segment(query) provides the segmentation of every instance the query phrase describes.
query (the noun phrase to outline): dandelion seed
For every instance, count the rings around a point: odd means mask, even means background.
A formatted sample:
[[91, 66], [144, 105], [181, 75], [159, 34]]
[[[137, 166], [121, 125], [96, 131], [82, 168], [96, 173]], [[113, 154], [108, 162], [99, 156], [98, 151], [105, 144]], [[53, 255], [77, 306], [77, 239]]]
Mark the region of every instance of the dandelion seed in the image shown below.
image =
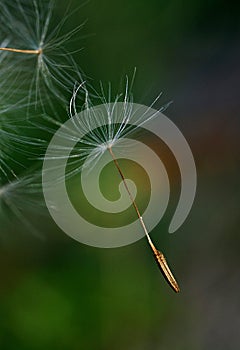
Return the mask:
[[64, 24], [72, 13], [65, 14], [55, 27], [52, 26], [51, 21], [53, 14], [53, 1], [19, 0], [10, 1], [4, 0], [0, 10], [0, 21], [1, 29], [0, 34], [4, 37], [9, 38], [9, 43], [0, 46], [0, 52], [8, 53], [10, 57], [8, 61], [8, 65], [5, 64], [5, 69], [11, 73], [7, 80], [9, 86], [23, 96], [26, 95], [26, 85], [28, 85], [28, 99], [30, 104], [35, 100], [35, 108], [40, 107], [45, 111], [47, 110], [46, 104], [54, 110], [51, 100], [53, 96], [59, 100], [66, 104], [66, 92], [70, 93], [73, 83], [72, 72], [78, 72], [78, 79], [81, 81], [82, 74], [73, 59], [71, 53], [67, 52], [64, 46], [66, 42], [70, 42], [82, 28], [83, 24], [79, 25], [70, 32], [66, 34], [61, 34], [63, 29]]
[[[66, 140], [75, 141], [77, 145], [74, 150], [74, 153], [68, 153], [67, 158], [73, 166], [68, 174], [63, 176], [72, 176], [81, 171], [85, 167], [90, 168], [94, 166], [105, 152], [109, 152], [120, 176], [131, 201], [131, 203], [135, 210], [139, 221], [158, 265], [161, 271], [168, 282], [175, 292], [180, 292], [179, 287], [169, 267], [163, 254], [156, 249], [151, 239], [143, 219], [137, 204], [129, 188], [122, 170], [115, 156], [113, 148], [117, 146], [118, 142], [122, 139], [127, 137], [140, 127], [156, 116], [158, 112], [150, 115], [147, 113], [142, 114], [133, 111], [133, 100], [131, 92], [131, 85], [127, 80], [124, 94], [119, 94], [112, 102], [111, 89], [109, 85], [108, 96], [106, 100], [104, 89], [102, 85], [100, 98], [103, 109], [99, 113], [95, 113], [88, 91], [83, 84], [77, 87], [74, 92], [70, 102], [69, 113], [74, 125], [74, 130], [69, 130], [67, 126], [62, 128], [59, 136]], [[63, 158], [66, 150], [60, 147], [62, 146], [56, 143], [52, 157], [46, 159], [56, 160]], [[85, 102], [82, 108], [82, 113], [78, 115], [78, 110], [76, 100], [81, 88], [85, 95]], [[102, 118], [101, 128], [97, 127], [101, 118]], [[121, 109], [118, 109], [120, 100], [122, 100]], [[79, 135], [85, 135], [84, 138], [79, 139]], [[166, 105], [159, 110], [163, 110], [168, 106]], [[154, 102], [156, 102], [160, 96], [158, 96]]]

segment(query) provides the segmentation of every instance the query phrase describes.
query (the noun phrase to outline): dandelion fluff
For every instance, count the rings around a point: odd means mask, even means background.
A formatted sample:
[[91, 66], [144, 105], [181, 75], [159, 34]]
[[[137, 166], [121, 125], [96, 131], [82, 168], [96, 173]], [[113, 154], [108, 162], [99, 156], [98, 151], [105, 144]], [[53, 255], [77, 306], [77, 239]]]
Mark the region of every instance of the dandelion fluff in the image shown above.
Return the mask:
[[[156, 249], [150, 237], [149, 232], [161, 219], [167, 207], [170, 189], [167, 173], [161, 161], [149, 147], [131, 139], [136, 131], [141, 127], [143, 127], [159, 136], [159, 132], [167, 144], [177, 150], [175, 138], [181, 141], [181, 145], [186, 146], [178, 129], [164, 115], [150, 107], [134, 104], [128, 86], [127, 80], [125, 92], [122, 96], [117, 96], [113, 102], [109, 92], [107, 101], [103, 95], [103, 104], [93, 107], [87, 90], [85, 88], [85, 103], [82, 111], [78, 114], [76, 104], [77, 93], [83, 86], [79, 86], [74, 92], [70, 104], [70, 118], [54, 135], [47, 150], [43, 167], [43, 185], [45, 200], [51, 215], [61, 229], [73, 238], [86, 244], [101, 247], [117, 247], [131, 243], [145, 235], [154, 255], [156, 261], [168, 282], [175, 292], [179, 292], [179, 287], [167, 264], [164, 255]], [[110, 224], [95, 224], [77, 209], [77, 201], [72, 199], [67, 182], [68, 175], [78, 178], [76, 186], [82, 186], [80, 202], [87, 197], [87, 206], [97, 208], [104, 216], [126, 211], [132, 206], [138, 216], [130, 223], [122, 223], [121, 227], [117, 227]], [[119, 159], [123, 150], [125, 159], [139, 162], [146, 171], [146, 175], [150, 177], [150, 182], [153, 189], [146, 209], [143, 213], [139, 207], [137, 197], [138, 190], [126, 176], [120, 165]], [[104, 167], [108, 165], [113, 162], [122, 180], [118, 187], [120, 196], [114, 203], [104, 198], [99, 183], [99, 179]], [[157, 132], [152, 122], [160, 117], [160, 125], [164, 129]], [[159, 183], [161, 191], [157, 191], [158, 202], [156, 200], [155, 190], [159, 190]], [[188, 161], [192, 161], [191, 155], [187, 154]], [[68, 173], [68, 164], [72, 165]], [[191, 196], [187, 206], [191, 205]], [[156, 165], [160, 165], [157, 172]], [[72, 191], [77, 192], [77, 187]], [[142, 231], [138, 230], [142, 225]], [[125, 202], [125, 206], [121, 205]]]
[[53, 26], [52, 21], [54, 17], [54, 2], [45, 0], [41, 1], [31, 0], [14, 0], [10, 2], [6, 0], [2, 0], [0, 12], [0, 33], [2, 37], [8, 39], [1, 47], [2, 51], [0, 55], [8, 53], [8, 64], [5, 64], [5, 71], [10, 72], [7, 81], [10, 89], [15, 91], [20, 97], [28, 95], [29, 103], [34, 101], [35, 107], [41, 107], [44, 111], [47, 110], [47, 105], [53, 111], [52, 99], [48, 95], [53, 96], [60, 102], [66, 103], [66, 92], [71, 90], [73, 84], [72, 73], [74, 70], [75, 74], [74, 79], [76, 79], [76, 72], [78, 72], [78, 79], [81, 80], [81, 73], [73, 59], [71, 54], [65, 49], [65, 44], [70, 42], [79, 32], [84, 24], [81, 24], [68, 33], [64, 33], [64, 24], [72, 13], [65, 13], [62, 20], [54, 20], [55, 24]]

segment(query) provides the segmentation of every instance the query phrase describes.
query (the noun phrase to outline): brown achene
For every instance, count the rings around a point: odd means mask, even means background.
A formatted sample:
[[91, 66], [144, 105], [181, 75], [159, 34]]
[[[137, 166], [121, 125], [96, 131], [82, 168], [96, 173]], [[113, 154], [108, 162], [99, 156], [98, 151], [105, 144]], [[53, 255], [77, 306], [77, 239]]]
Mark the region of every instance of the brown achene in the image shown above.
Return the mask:
[[176, 293], [180, 292], [180, 288], [169, 267], [163, 253], [157, 250], [152, 241], [146, 227], [140, 212], [136, 203], [131, 193], [127, 184], [126, 179], [113, 152], [111, 145], [110, 147], [109, 145], [108, 150], [121, 177], [126, 190], [129, 196], [133, 206], [137, 214], [138, 218], [146, 236], [151, 249], [152, 249], [153, 254], [158, 266], [164, 277], [170, 286]]

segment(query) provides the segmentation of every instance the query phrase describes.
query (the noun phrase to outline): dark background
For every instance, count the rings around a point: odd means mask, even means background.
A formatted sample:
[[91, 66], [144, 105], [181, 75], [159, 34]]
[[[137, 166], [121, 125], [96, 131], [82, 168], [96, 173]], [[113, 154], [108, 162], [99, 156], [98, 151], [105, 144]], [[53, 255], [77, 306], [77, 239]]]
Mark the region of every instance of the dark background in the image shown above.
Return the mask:
[[[145, 350], [149, 349], [174, 350], [238, 350], [240, 345], [239, 332], [240, 327], [239, 306], [240, 283], [239, 276], [239, 194], [239, 91], [240, 85], [239, 8], [223, 1], [192, 1], [188, 2], [155, 0], [141, 1], [101, 1], [91, 0], [77, 11], [66, 24], [66, 30], [88, 19], [74, 45], [85, 49], [74, 56], [83, 70], [92, 80], [92, 85], [97, 88], [99, 81], [110, 82], [117, 88], [126, 74], [131, 75], [136, 66], [137, 72], [133, 90], [135, 103], [150, 104], [159, 92], [164, 91], [160, 104], [173, 99], [173, 103], [165, 113], [181, 130], [190, 144], [195, 158], [198, 174], [198, 187], [195, 201], [189, 217], [176, 234], [168, 235], [166, 222], [154, 230], [153, 237], [165, 252], [180, 283], [181, 292], [178, 296], [168, 287], [156, 267], [144, 239], [132, 245], [116, 249], [99, 249], [86, 246], [74, 241], [56, 228], [48, 217], [46, 226], [42, 216], [35, 215], [34, 219], [40, 233], [40, 239], [19, 223], [8, 229], [1, 243], [0, 260], [0, 345], [1, 349], [31, 350], [36, 349], [117, 349]], [[53, 19], [58, 20], [64, 13], [65, 4], [57, 0]], [[72, 1], [72, 7], [79, 5], [79, 1]]]

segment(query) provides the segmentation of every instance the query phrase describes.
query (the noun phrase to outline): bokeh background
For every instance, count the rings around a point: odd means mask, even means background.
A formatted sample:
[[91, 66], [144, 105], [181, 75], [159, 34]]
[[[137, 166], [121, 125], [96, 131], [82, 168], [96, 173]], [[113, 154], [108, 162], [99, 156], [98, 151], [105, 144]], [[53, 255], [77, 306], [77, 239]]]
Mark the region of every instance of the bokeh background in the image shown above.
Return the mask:
[[[98, 249], [80, 244], [61, 232], [49, 218], [36, 213], [32, 219], [36, 225], [38, 233], [34, 234], [25, 226], [12, 220], [12, 226], [2, 221], [1, 226], [2, 235], [0, 253], [0, 348], [8, 350], [60, 349], [133, 350], [159, 349], [164, 350], [237, 350], [240, 346], [239, 331], [240, 327], [239, 230], [239, 131], [240, 89], [239, 6], [221, 1], [192, 1], [188, 2], [155, 0], [141, 1], [129, 1], [91, 0], [72, 15], [70, 23], [66, 22], [66, 30], [88, 19], [78, 38], [72, 45], [85, 48], [74, 56], [82, 69], [92, 80], [92, 85], [97, 88], [100, 80], [104, 82], [111, 81], [116, 88], [126, 74], [131, 75], [136, 66], [137, 72], [133, 90], [135, 103], [150, 104], [159, 92], [165, 92], [158, 106], [172, 99], [172, 104], [165, 113], [182, 131], [191, 146], [195, 158], [198, 174], [198, 187], [195, 201], [189, 217], [175, 235], [168, 234], [167, 229], [170, 217], [162, 221], [152, 234], [154, 240], [165, 252], [181, 285], [181, 293], [176, 296], [165, 282], [154, 263], [150, 252], [144, 239], [132, 245], [116, 249]], [[54, 15], [55, 22], [64, 15], [66, 4], [57, 0]], [[79, 6], [79, 1], [72, 1], [71, 7]]]

